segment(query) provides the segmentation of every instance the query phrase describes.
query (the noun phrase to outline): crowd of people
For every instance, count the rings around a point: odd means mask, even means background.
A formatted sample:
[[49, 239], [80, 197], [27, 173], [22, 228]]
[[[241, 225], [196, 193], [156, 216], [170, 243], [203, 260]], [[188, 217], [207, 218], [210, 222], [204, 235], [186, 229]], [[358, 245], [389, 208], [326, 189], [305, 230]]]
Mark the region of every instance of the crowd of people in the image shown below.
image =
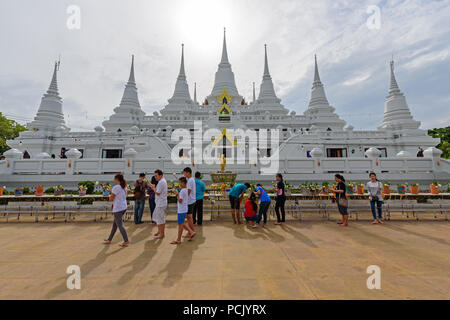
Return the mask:
[[[203, 200], [206, 189], [205, 183], [201, 180], [202, 176], [199, 171], [193, 176], [190, 166], [183, 169], [183, 176], [178, 179], [178, 187], [174, 190], [177, 201], [177, 217], [178, 229], [177, 238], [170, 243], [176, 245], [181, 244], [183, 238], [189, 241], [194, 240], [196, 233], [196, 226], [203, 225]], [[148, 182], [144, 173], [140, 174], [134, 185], [134, 224], [141, 224], [147, 196], [148, 195], [152, 223], [157, 225], [157, 231], [154, 235], [154, 239], [163, 239], [165, 235], [166, 213], [168, 202], [168, 185], [162, 170], [155, 170], [154, 174]], [[104, 242], [110, 244], [117, 230], [121, 232], [124, 241], [119, 245], [124, 247], [129, 245], [129, 241], [123, 221], [123, 217], [127, 210], [127, 184], [122, 174], [117, 174], [114, 178], [115, 185], [112, 189], [110, 198], [114, 220], [110, 235]], [[244, 219], [254, 228], [265, 227], [267, 223], [267, 216], [272, 200], [267, 191], [261, 184], [257, 184], [255, 189], [250, 191], [244, 207]], [[370, 173], [368, 182], [365, 187], [369, 194], [370, 204], [374, 220], [372, 224], [383, 224], [382, 215], [382, 208], [383, 202], [382, 191], [383, 185], [377, 178], [376, 173]], [[338, 210], [342, 218], [337, 224], [344, 227], [348, 226], [348, 200], [346, 194], [347, 189], [344, 177], [340, 174], [335, 175], [336, 187], [330, 190], [335, 196]], [[241, 224], [240, 217], [241, 203], [251, 187], [250, 183], [237, 183], [229, 190], [228, 194], [231, 210], [231, 214], [234, 224]], [[283, 225], [285, 221], [285, 212], [286, 192], [282, 174], [278, 173], [276, 177], [276, 183], [274, 187], [275, 197], [275, 210], [277, 218], [275, 225]]]

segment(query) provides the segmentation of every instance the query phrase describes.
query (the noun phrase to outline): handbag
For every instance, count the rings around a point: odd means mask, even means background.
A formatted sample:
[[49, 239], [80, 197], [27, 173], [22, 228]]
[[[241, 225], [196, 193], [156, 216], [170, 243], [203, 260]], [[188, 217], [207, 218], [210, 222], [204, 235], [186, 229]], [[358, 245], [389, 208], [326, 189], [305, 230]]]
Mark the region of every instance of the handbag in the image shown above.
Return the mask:
[[348, 208], [348, 199], [343, 198], [340, 196], [339, 195], [339, 200], [338, 202], [339, 206], [343, 207]]

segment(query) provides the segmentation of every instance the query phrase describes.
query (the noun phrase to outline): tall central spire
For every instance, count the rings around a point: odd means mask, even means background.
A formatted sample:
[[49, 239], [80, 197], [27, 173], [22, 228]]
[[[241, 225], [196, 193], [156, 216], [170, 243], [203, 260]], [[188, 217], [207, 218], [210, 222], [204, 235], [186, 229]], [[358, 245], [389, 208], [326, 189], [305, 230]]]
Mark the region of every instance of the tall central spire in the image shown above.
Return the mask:
[[222, 56], [220, 64], [225, 65], [230, 65], [228, 58], [227, 48], [226, 39], [226, 28], [224, 28], [223, 46], [222, 51]]
[[[227, 48], [226, 35], [226, 31], [224, 27], [224, 32], [222, 53], [221, 60], [218, 66], [218, 69], [215, 75], [215, 81], [213, 89], [211, 95], [208, 99], [210, 101], [214, 101], [216, 97], [220, 96], [224, 89], [233, 97], [240, 97], [235, 83], [235, 79], [228, 56]], [[237, 99], [233, 101], [239, 101], [242, 99]]]

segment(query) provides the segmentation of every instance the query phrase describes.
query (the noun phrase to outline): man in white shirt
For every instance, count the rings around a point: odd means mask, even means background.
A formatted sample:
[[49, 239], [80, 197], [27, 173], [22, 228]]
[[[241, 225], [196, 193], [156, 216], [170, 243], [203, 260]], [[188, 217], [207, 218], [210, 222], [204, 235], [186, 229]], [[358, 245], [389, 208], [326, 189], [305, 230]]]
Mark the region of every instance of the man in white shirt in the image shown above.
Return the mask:
[[188, 207], [187, 220], [189, 228], [184, 228], [189, 232], [183, 237], [192, 239], [195, 235], [196, 233], [194, 227], [193, 218], [193, 214], [194, 208], [196, 201], [196, 185], [194, 177], [192, 177], [192, 172], [191, 168], [187, 167], [183, 170], [184, 178], [185, 176], [187, 180], [188, 198]]
[[155, 235], [154, 239], [160, 239], [164, 238], [165, 234], [165, 213], [167, 206], [167, 182], [163, 175], [162, 171], [158, 169], [155, 172], [154, 176], [158, 183], [156, 186], [152, 184], [150, 186], [155, 193], [155, 202], [156, 206], [153, 215], [153, 221], [158, 225], [158, 231]]

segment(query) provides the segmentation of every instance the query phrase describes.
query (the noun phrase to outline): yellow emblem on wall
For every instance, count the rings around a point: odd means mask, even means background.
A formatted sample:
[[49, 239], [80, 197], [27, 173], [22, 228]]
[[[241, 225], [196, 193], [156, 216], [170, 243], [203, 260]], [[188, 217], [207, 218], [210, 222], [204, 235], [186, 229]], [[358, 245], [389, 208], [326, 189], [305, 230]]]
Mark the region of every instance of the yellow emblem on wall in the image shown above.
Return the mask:
[[232, 100], [232, 98], [225, 89], [224, 89], [221, 95], [217, 98], [219, 103], [222, 103], [222, 105], [217, 111], [218, 114], [225, 115], [232, 114], [232, 112], [228, 105]]

